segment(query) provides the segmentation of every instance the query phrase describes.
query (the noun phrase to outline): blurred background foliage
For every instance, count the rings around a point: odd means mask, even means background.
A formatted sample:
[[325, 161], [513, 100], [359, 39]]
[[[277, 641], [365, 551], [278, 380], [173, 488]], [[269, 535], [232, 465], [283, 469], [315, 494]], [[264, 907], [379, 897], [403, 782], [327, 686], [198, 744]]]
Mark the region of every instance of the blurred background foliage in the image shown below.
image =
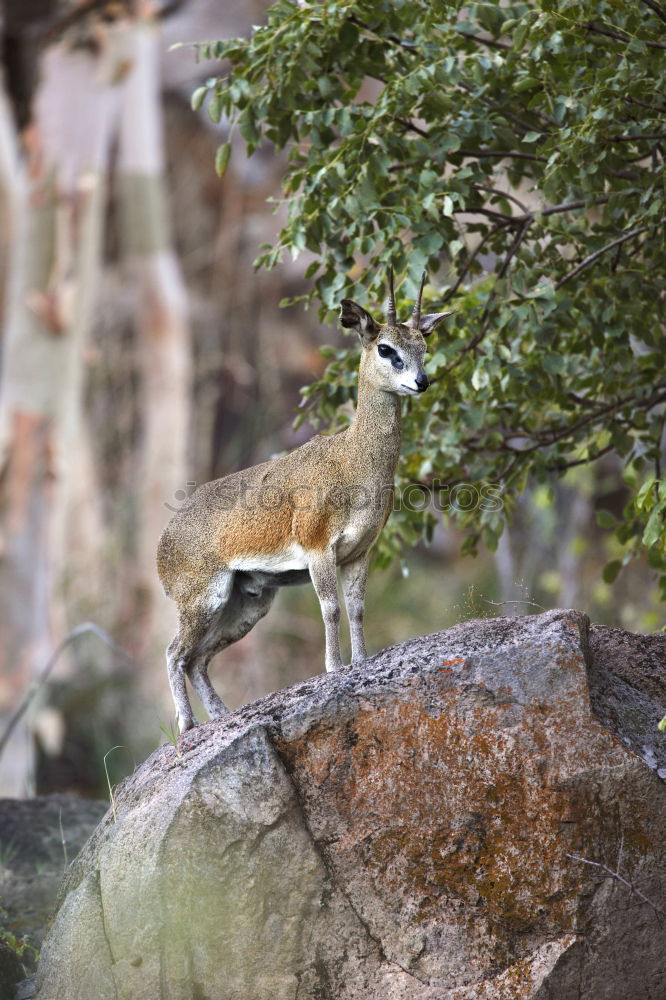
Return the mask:
[[[154, 546], [169, 513], [196, 485], [300, 444], [314, 431], [344, 427], [354, 398], [358, 347], [336, 327], [337, 303], [348, 295], [383, 317], [387, 262], [401, 275], [399, 305], [412, 298], [422, 267], [428, 267], [427, 308], [457, 310], [432, 341], [427, 367], [434, 385], [421, 399], [408, 401], [399, 485], [440, 486], [439, 506], [462, 484], [497, 489], [503, 503], [448, 511], [396, 511], [380, 545], [366, 603], [369, 650], [469, 618], [575, 605], [596, 620], [644, 632], [662, 627], [664, 563], [664, 184], [666, 11], [656, 2], [549, 3], [287, 2], [188, 0], [163, 4], [36, 2], [5, 5], [1, 161], [3, 208], [0, 245], [4, 287], [0, 594], [1, 602], [0, 729], [58, 641], [86, 619], [107, 630], [124, 656], [91, 634], [72, 640], [0, 765], [4, 793], [73, 789], [102, 796], [160, 741], [173, 716], [162, 653], [175, 623], [154, 571]], [[323, 669], [323, 636], [317, 597], [306, 587], [283, 590], [270, 615], [213, 667], [214, 681], [232, 708]], [[171, 45], [204, 38], [233, 39], [177, 48]]]

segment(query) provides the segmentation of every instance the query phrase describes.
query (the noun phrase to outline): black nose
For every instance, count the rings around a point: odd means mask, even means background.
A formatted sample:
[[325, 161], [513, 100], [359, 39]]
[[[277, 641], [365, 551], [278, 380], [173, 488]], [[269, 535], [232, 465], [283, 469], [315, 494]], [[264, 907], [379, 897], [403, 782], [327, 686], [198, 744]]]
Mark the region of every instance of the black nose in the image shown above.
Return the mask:
[[423, 392], [429, 387], [429, 383], [428, 379], [425, 375], [421, 375], [416, 378], [416, 385], [419, 392]]

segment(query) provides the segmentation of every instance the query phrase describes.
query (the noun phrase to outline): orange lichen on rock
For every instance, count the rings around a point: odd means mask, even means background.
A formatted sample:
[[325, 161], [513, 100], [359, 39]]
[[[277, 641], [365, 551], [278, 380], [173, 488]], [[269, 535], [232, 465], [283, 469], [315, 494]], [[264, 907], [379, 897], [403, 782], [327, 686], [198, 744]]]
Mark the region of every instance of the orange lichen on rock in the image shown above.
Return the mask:
[[[426, 682], [416, 678], [402, 696], [378, 697], [338, 725], [315, 726], [302, 738], [278, 743], [308, 811], [316, 834], [320, 808], [325, 801], [326, 853], [340, 878], [347, 870], [364, 871], [360, 906], [373, 911], [369, 898], [376, 894], [375, 905], [400, 913], [400, 900], [410, 901], [399, 920], [428, 929], [444, 919], [464, 924], [468, 941], [483, 939], [490, 963], [502, 969], [521, 958], [536, 940], [559, 938], [574, 930], [584, 871], [567, 860], [566, 853], [594, 853], [600, 833], [600, 815], [589, 783], [582, 792], [575, 775], [598, 766], [600, 757], [614, 750], [613, 740], [593, 720], [581, 718], [577, 692], [550, 706], [517, 704], [508, 686], [496, 689], [502, 700], [495, 704], [469, 702], [459, 703], [461, 692], [439, 667]], [[561, 656], [561, 668], [571, 670], [575, 665]], [[589, 730], [586, 741], [579, 739], [581, 725]], [[359, 886], [348, 885], [352, 897]]]

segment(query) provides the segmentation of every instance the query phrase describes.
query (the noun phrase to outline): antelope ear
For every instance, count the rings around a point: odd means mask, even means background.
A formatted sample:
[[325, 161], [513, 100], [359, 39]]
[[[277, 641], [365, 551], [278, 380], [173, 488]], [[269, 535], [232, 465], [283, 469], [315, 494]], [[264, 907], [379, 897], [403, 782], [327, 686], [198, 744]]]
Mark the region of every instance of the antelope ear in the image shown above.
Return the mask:
[[365, 346], [375, 340], [380, 330], [380, 326], [367, 311], [352, 300], [346, 299], [341, 301], [340, 316], [340, 322], [343, 327], [356, 330]]
[[453, 314], [455, 310], [441, 313], [425, 314], [420, 317], [419, 325], [419, 329], [423, 336], [427, 336], [434, 331], [441, 321]]

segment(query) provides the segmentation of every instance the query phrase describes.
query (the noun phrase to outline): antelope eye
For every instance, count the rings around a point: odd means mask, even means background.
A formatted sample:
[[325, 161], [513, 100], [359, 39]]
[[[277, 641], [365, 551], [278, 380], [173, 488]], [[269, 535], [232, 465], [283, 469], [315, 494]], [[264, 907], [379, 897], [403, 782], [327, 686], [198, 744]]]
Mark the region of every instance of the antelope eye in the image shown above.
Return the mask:
[[379, 354], [381, 358], [387, 358], [395, 353], [393, 348], [386, 344], [380, 344], [377, 349]]

